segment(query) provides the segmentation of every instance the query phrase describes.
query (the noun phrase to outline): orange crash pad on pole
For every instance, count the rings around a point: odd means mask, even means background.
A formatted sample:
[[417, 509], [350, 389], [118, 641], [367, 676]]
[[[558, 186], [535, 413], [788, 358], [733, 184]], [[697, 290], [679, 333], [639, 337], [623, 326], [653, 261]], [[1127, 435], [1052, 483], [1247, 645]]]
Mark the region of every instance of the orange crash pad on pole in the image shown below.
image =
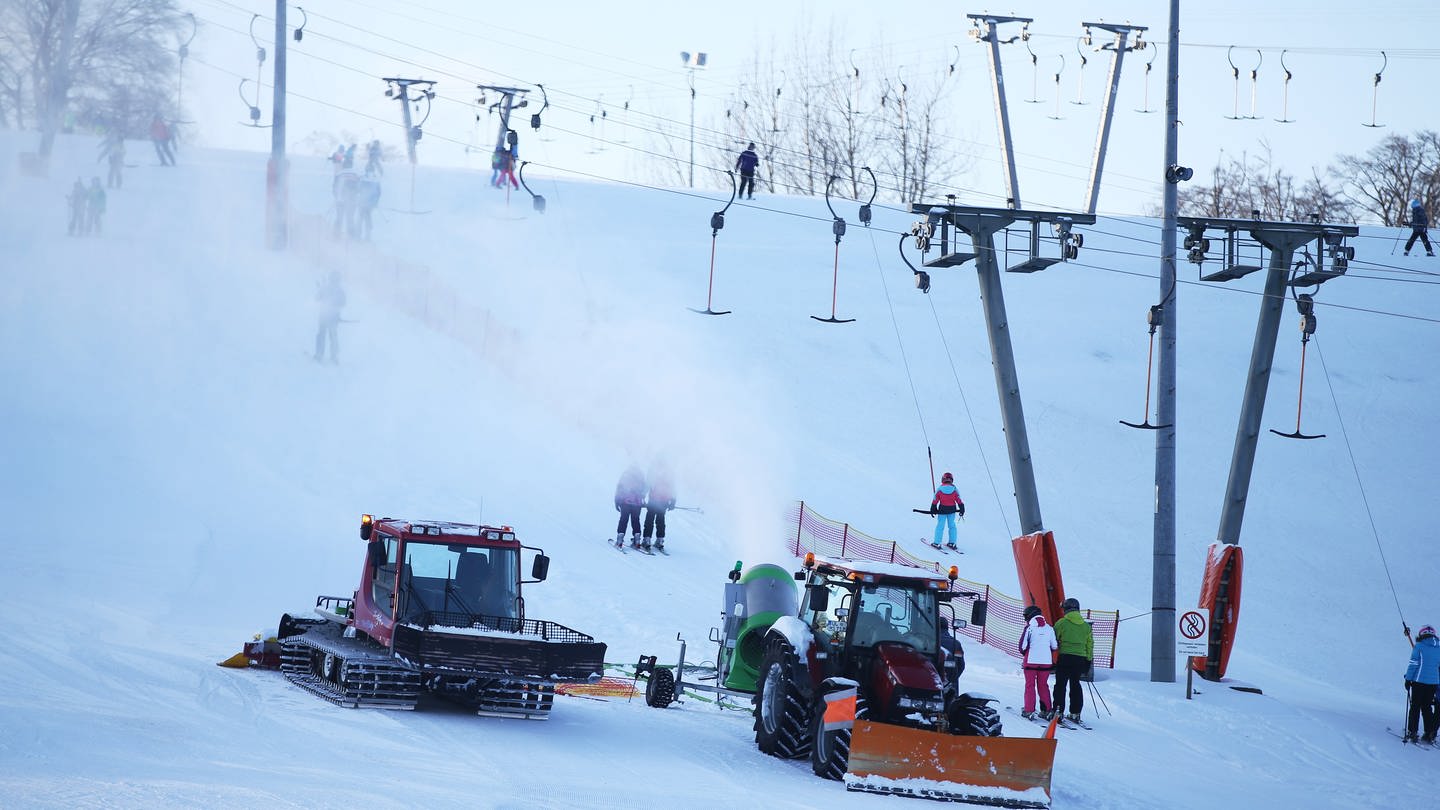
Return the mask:
[[1217, 681], [1224, 677], [1234, 640], [1238, 622], [1243, 568], [1243, 551], [1238, 545], [1215, 543], [1210, 546], [1198, 606], [1209, 609], [1210, 617], [1208, 656], [1191, 658], [1191, 665], [1195, 672], [1208, 680]]
[[1028, 605], [1032, 604], [1040, 607], [1046, 618], [1052, 623], [1062, 615], [1061, 604], [1065, 598], [1063, 583], [1053, 532], [1044, 531], [1018, 537], [1011, 541], [1021, 590], [1020, 597]]

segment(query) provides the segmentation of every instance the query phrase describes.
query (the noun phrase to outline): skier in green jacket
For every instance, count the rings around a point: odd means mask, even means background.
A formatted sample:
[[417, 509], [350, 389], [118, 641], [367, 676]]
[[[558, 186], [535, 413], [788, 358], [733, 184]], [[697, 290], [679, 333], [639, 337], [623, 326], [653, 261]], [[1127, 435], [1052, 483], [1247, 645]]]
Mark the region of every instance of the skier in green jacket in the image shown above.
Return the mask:
[[[1080, 722], [1083, 705], [1081, 678], [1089, 671], [1093, 657], [1093, 631], [1089, 624], [1080, 614], [1078, 600], [1072, 597], [1061, 603], [1064, 614], [1054, 625], [1059, 654], [1055, 669], [1056, 679], [1053, 690], [1052, 705], [1054, 713], [1076, 723]], [[1070, 712], [1066, 714], [1066, 688], [1069, 684]]]

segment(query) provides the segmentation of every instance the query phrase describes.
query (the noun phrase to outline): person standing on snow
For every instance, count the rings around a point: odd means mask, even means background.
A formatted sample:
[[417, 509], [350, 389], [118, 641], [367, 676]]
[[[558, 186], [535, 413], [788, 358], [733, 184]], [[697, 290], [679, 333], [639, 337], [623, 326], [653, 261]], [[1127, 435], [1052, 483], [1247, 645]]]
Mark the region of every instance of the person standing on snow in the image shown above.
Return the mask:
[[[1080, 606], [1078, 600], [1072, 597], [1064, 600], [1061, 607], [1065, 614], [1054, 624], [1054, 632], [1057, 640], [1059, 655], [1055, 668], [1056, 679], [1052, 697], [1052, 709], [1055, 714], [1064, 714], [1065, 718], [1073, 722], [1080, 722], [1083, 705], [1081, 678], [1089, 671], [1093, 657], [1093, 630], [1079, 612]], [[1069, 688], [1070, 714], [1065, 714], [1067, 684]]]
[[69, 236], [85, 236], [87, 231], [87, 212], [89, 200], [89, 192], [81, 178], [77, 179], [66, 199], [68, 204], [70, 217], [67, 232]]
[[963, 501], [953, 483], [953, 476], [949, 471], [942, 474], [942, 484], [936, 491], [930, 507], [930, 513], [937, 517], [933, 540], [931, 544], [933, 548], [940, 549], [942, 533], [948, 529], [949, 535], [948, 548], [957, 550], [957, 532], [955, 518], [957, 514], [963, 516], [965, 511]]
[[627, 522], [632, 533], [631, 546], [638, 547], [641, 539], [640, 511], [647, 492], [647, 484], [643, 473], [637, 465], [631, 464], [622, 474], [617, 484], [614, 501], [616, 509], [620, 514], [615, 542], [616, 548], [623, 547]]
[[1424, 735], [1418, 738], [1421, 743], [1435, 744], [1437, 732], [1437, 721], [1435, 705], [1437, 686], [1440, 682], [1440, 643], [1432, 626], [1426, 625], [1419, 629], [1405, 677], [1405, 686], [1409, 693], [1407, 726], [1404, 738], [1407, 742], [1416, 741], [1421, 719], [1424, 723]]
[[316, 299], [318, 306], [318, 321], [313, 358], [315, 362], [324, 362], [328, 341], [329, 361], [332, 365], [338, 363], [338, 324], [341, 319], [341, 312], [346, 302], [346, 296], [341, 283], [340, 273], [332, 270], [325, 279], [317, 286]]
[[1413, 232], [1405, 244], [1404, 255], [1408, 256], [1417, 239], [1423, 242], [1428, 256], [1434, 256], [1433, 248], [1428, 236], [1428, 216], [1420, 200], [1415, 199], [1410, 202], [1410, 226]]
[[667, 466], [662, 464], [657, 466], [651, 478], [649, 490], [645, 503], [646, 511], [643, 527], [642, 548], [650, 550], [652, 533], [655, 539], [654, 548], [659, 551], [664, 549], [666, 530], [665, 517], [667, 512], [675, 507], [675, 489], [672, 477]]
[[162, 166], [174, 166], [175, 162], [172, 144], [172, 136], [171, 129], [157, 113], [154, 117], [150, 126], [150, 135], [159, 159]]
[[101, 158], [108, 162], [107, 187], [118, 189], [123, 185], [123, 172], [125, 153], [124, 139], [123, 135], [118, 129], [112, 128], [101, 143]]
[[753, 199], [754, 187], [754, 179], [759, 160], [758, 155], [755, 151], [755, 145], [752, 141], [747, 147], [737, 158], [735, 165], [740, 174], [740, 181], [738, 193], [739, 198]]
[[367, 147], [367, 160], [364, 173], [366, 177], [379, 177], [383, 176], [383, 156], [381, 144], [379, 140], [373, 140]]
[[1051, 699], [1048, 682], [1058, 644], [1054, 629], [1049, 626], [1039, 606], [1031, 605], [1025, 608], [1024, 614], [1027, 624], [1019, 643], [1025, 680], [1022, 716], [1028, 719], [1036, 719], [1036, 699], [1038, 695], [1041, 714], [1046, 720], [1051, 717]]
[[92, 177], [92, 183], [87, 194], [87, 218], [86, 231], [98, 234], [102, 232], [102, 218], [106, 209], [106, 193], [98, 177]]

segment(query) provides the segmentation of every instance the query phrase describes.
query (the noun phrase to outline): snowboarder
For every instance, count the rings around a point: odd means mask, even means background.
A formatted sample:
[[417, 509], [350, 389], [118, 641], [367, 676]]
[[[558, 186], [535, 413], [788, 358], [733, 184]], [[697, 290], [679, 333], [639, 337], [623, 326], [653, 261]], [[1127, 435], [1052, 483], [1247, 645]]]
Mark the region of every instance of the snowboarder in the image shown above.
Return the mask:
[[66, 199], [68, 204], [70, 217], [67, 232], [69, 236], [85, 236], [87, 231], [87, 213], [89, 201], [89, 192], [85, 186], [81, 177], [77, 179]]
[[158, 114], [154, 116], [150, 128], [150, 135], [159, 159], [162, 166], [175, 166], [172, 142], [172, 130]]
[[125, 155], [124, 137], [119, 130], [111, 129], [102, 142], [100, 149], [102, 159], [106, 160], [108, 165], [107, 188], [120, 189], [123, 183], [123, 171]]
[[948, 548], [957, 549], [957, 532], [955, 518], [957, 514], [963, 516], [965, 512], [964, 504], [953, 482], [953, 476], [949, 471], [942, 474], [942, 484], [936, 491], [930, 507], [930, 513], [937, 517], [932, 546], [938, 550], [941, 546], [942, 533], [948, 529], [949, 537]]
[[653, 534], [655, 540], [654, 547], [658, 550], [664, 550], [666, 530], [665, 520], [666, 512], [675, 507], [675, 490], [672, 477], [666, 465], [658, 464], [650, 480], [650, 487], [645, 503], [646, 511], [643, 527], [642, 548], [649, 550]]
[[1437, 732], [1437, 719], [1435, 709], [1437, 686], [1440, 682], [1440, 643], [1431, 625], [1420, 627], [1405, 676], [1405, 686], [1409, 693], [1407, 725], [1404, 740], [1415, 742], [1422, 717], [1424, 725], [1424, 735], [1418, 738], [1421, 743], [1435, 744]]
[[1433, 248], [1428, 236], [1428, 216], [1420, 200], [1415, 199], [1410, 202], [1410, 226], [1413, 232], [1405, 244], [1404, 255], [1408, 256], [1417, 239], [1423, 242], [1428, 256], [1434, 256]]
[[1036, 719], [1036, 699], [1038, 695], [1041, 714], [1046, 720], [1051, 717], [1051, 700], [1048, 682], [1058, 644], [1054, 630], [1047, 623], [1040, 608], [1034, 605], [1025, 607], [1024, 616], [1027, 624], [1019, 643], [1025, 680], [1022, 716], [1028, 719]]
[[[1079, 613], [1080, 606], [1078, 600], [1072, 597], [1064, 600], [1061, 607], [1065, 614], [1054, 624], [1054, 632], [1057, 640], [1059, 655], [1055, 668], [1056, 679], [1052, 697], [1052, 709], [1055, 714], [1063, 714], [1067, 720], [1077, 723], [1081, 721], [1083, 702], [1081, 679], [1089, 671], [1093, 657], [1093, 631], [1089, 624]], [[1069, 686], [1070, 712], [1066, 714], [1066, 686]]]
[[637, 465], [631, 464], [622, 474], [617, 484], [614, 501], [616, 510], [620, 513], [615, 543], [617, 547], [623, 547], [627, 522], [632, 533], [631, 546], [636, 547], [640, 546], [641, 536], [640, 512], [646, 496], [647, 486], [643, 472]]
[[737, 158], [735, 165], [741, 177], [738, 192], [739, 198], [753, 199], [755, 173], [759, 160], [758, 155], [755, 151], [755, 145], [752, 141], [747, 147]]
[[381, 145], [378, 140], [373, 140], [367, 147], [367, 160], [364, 173], [366, 177], [379, 177], [383, 176], [383, 164], [382, 166], [383, 154]]
[[102, 218], [106, 209], [106, 193], [97, 176], [92, 178], [92, 182], [87, 194], [87, 221], [85, 231], [100, 234], [102, 230]]
[[346, 302], [346, 296], [341, 283], [340, 273], [332, 270], [323, 281], [318, 284], [315, 299], [318, 305], [318, 321], [313, 358], [315, 362], [324, 362], [328, 340], [329, 361], [332, 365], [338, 363], [338, 324], [341, 319], [341, 312]]

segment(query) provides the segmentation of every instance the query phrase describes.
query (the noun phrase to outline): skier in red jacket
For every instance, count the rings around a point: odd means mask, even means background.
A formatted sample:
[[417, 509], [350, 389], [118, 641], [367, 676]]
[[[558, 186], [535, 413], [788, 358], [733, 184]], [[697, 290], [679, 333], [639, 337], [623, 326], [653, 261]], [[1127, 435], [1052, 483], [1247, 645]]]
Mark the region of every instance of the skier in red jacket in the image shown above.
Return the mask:
[[940, 549], [942, 533], [948, 528], [949, 535], [948, 548], [957, 549], [957, 532], [955, 518], [957, 514], [963, 516], [965, 511], [964, 504], [953, 482], [953, 475], [946, 471], [942, 476], [942, 485], [936, 490], [929, 512], [937, 518], [932, 547]]

